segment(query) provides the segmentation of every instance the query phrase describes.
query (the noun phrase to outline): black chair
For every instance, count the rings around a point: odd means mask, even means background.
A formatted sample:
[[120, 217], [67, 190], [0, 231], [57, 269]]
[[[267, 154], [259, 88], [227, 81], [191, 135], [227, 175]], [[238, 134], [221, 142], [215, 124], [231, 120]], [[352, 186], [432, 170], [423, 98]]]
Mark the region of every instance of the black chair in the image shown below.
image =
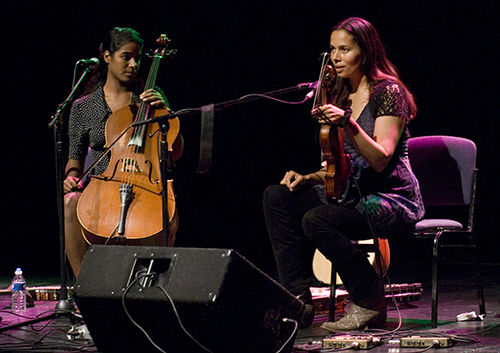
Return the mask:
[[424, 136], [410, 138], [408, 144], [408, 151], [411, 166], [419, 182], [426, 211], [430, 209], [436, 210], [445, 209], [463, 208], [466, 214], [463, 220], [458, 220], [451, 216], [446, 215], [451, 218], [425, 218], [416, 224], [413, 234], [416, 238], [433, 239], [432, 270], [432, 303], [431, 324], [433, 328], [437, 327], [438, 309], [438, 283], [439, 265], [442, 260], [439, 250], [443, 248], [460, 249], [467, 248], [473, 251], [478, 300], [480, 314], [485, 314], [484, 296], [481, 281], [476, 237], [473, 231], [474, 223], [476, 183], [476, 161], [477, 149], [473, 141], [464, 138], [448, 136]]

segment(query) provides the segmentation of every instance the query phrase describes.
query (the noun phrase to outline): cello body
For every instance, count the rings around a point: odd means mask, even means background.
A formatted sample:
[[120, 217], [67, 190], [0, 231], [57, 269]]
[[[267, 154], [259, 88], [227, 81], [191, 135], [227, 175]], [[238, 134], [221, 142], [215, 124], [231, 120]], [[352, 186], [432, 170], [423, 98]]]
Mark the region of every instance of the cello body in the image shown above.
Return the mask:
[[[162, 235], [163, 231], [162, 198], [163, 187], [161, 183], [158, 159], [159, 153], [158, 133], [153, 134], [158, 128], [156, 124], [147, 124], [146, 128], [144, 149], [139, 152], [128, 146], [132, 131], [128, 131], [114, 146], [112, 150], [108, 167], [102, 175], [92, 177], [90, 182], [81, 195], [77, 208], [77, 213], [82, 229], [83, 236], [89, 244], [108, 244], [162, 246], [164, 242]], [[106, 126], [106, 141], [108, 145], [113, 141], [133, 122], [140, 105], [131, 105], [120, 109], [110, 116]], [[120, 185], [125, 181], [133, 185], [132, 198], [126, 214], [123, 236], [112, 237], [120, 221], [122, 202], [120, 192]], [[172, 246], [174, 241], [178, 223], [175, 205], [175, 196], [171, 179], [165, 189], [168, 195], [169, 225], [168, 245]], [[180, 143], [179, 134], [179, 119], [170, 120], [170, 128], [167, 135], [169, 150], [174, 160], [181, 157], [174, 152]], [[155, 116], [168, 114], [168, 109], [158, 109], [154, 111]]]
[[[166, 163], [169, 159], [172, 164], [181, 156], [181, 140], [179, 134], [179, 118], [168, 119], [168, 123], [161, 121], [162, 129], [156, 124], [139, 124], [131, 129], [131, 124], [135, 122], [140, 123], [156, 117], [170, 115], [170, 109], [154, 109], [147, 101], [139, 104], [126, 106], [113, 113], [106, 123], [105, 133], [106, 139], [106, 146], [111, 154], [108, 167], [102, 175], [93, 177], [81, 195], [77, 207], [77, 214], [85, 240], [90, 244], [107, 244], [161, 246], [173, 246], [178, 223], [172, 180], [167, 180], [166, 185], [162, 185], [162, 178], [160, 166], [160, 147], [165, 145], [159, 139], [166, 134], [165, 142], [168, 146], [169, 158], [164, 162], [166, 167], [171, 167]], [[156, 50], [144, 90], [153, 89], [161, 59], [166, 55], [166, 48], [169, 40], [163, 33], [157, 41], [160, 47]], [[165, 208], [168, 208], [168, 222], [164, 222]], [[168, 229], [168, 238], [164, 235]], [[170, 55], [176, 51], [169, 51]]]

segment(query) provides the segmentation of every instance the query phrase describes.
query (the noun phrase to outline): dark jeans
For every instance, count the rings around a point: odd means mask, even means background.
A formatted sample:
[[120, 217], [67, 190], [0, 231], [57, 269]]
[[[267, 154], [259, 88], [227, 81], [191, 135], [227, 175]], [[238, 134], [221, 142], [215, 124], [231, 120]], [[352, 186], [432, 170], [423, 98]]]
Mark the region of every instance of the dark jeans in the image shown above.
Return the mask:
[[372, 308], [384, 298], [383, 282], [369, 262], [366, 253], [358, 249], [352, 244], [351, 240], [369, 239], [373, 237], [364, 216], [355, 209], [335, 204], [325, 204], [320, 198], [315, 187], [310, 187], [297, 191], [292, 192], [286, 187], [282, 185], [275, 185], [267, 188], [264, 193], [263, 202], [264, 213], [267, 227], [276, 261], [281, 284], [294, 295], [299, 295], [308, 291], [313, 279], [312, 261], [316, 247], [333, 264], [342, 280], [354, 303], [365, 308]]

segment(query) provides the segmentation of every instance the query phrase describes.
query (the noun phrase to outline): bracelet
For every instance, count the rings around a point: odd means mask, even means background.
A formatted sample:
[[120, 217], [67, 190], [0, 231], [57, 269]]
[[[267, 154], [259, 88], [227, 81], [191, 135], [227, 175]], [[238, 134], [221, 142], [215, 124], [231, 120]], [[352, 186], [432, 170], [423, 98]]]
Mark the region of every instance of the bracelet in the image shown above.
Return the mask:
[[319, 172], [315, 172], [311, 174], [315, 176], [316, 176], [320, 182], [324, 183], [326, 181], [317, 173]]
[[79, 169], [75, 167], [72, 167], [68, 169], [65, 174], [65, 178], [67, 178], [71, 172], [76, 171], [79, 173], [80, 171]]
[[340, 124], [338, 125], [342, 128], [344, 128], [347, 124], [351, 117], [352, 111], [350, 108], [345, 108], [344, 111], [344, 115], [342, 120]]

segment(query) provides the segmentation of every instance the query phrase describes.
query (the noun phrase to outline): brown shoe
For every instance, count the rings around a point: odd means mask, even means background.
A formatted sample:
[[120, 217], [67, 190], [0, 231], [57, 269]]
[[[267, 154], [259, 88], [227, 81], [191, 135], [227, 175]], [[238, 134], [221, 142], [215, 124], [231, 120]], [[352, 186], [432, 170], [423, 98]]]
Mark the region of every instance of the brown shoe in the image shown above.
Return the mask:
[[384, 325], [387, 317], [387, 313], [385, 307], [380, 311], [363, 308], [353, 304], [346, 315], [338, 321], [334, 322], [326, 322], [320, 327], [331, 332], [363, 330], [367, 327], [370, 328], [382, 328]]

